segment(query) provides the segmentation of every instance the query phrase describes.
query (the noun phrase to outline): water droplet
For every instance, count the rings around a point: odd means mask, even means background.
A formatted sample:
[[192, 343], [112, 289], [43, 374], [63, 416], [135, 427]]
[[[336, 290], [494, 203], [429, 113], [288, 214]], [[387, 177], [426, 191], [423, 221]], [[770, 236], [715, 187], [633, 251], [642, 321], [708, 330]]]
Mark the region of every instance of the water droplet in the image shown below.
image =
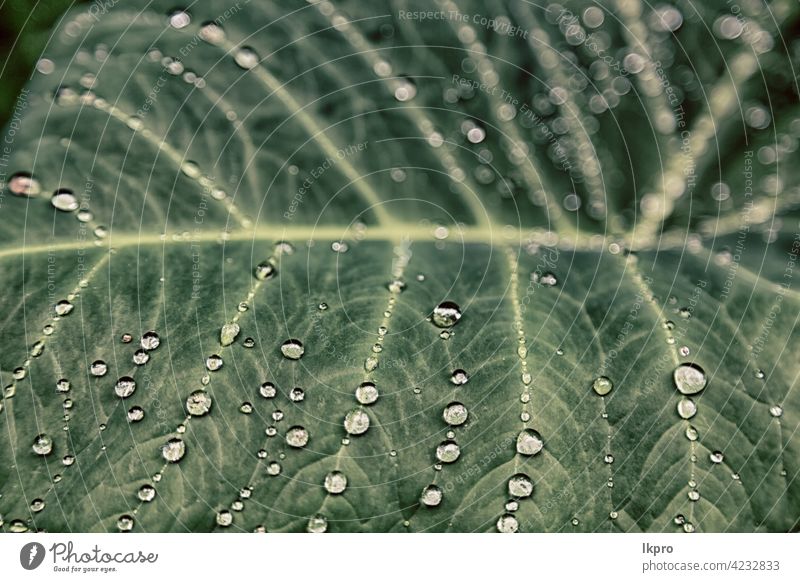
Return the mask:
[[698, 430], [697, 432], [696, 428], [690, 425], [686, 428], [685, 433], [686, 438], [691, 441], [696, 441], [699, 437]]
[[70, 189], [59, 189], [52, 195], [51, 202], [52, 206], [61, 211], [68, 212], [73, 212], [79, 208], [79, 202]]
[[286, 441], [289, 446], [296, 448], [302, 448], [308, 443], [310, 434], [303, 426], [294, 426], [289, 429], [286, 434]]
[[280, 347], [281, 352], [286, 359], [297, 360], [303, 356], [305, 350], [303, 345], [298, 339], [288, 339]]
[[455, 385], [463, 385], [467, 383], [469, 379], [467, 372], [462, 369], [457, 369], [452, 372], [450, 380]]
[[765, 374], [762, 369], [758, 369], [754, 371], [754, 377], [757, 379], [763, 379], [765, 378]]
[[168, 20], [170, 26], [176, 29], [180, 29], [184, 28], [190, 24], [191, 20], [190, 15], [186, 11], [182, 10], [176, 10], [170, 13]]
[[146, 484], [141, 486], [137, 493], [137, 497], [143, 502], [150, 502], [155, 498], [156, 494], [156, 489], [150, 485]]
[[516, 448], [517, 452], [523, 455], [529, 456], [538, 454], [543, 449], [543, 442], [541, 436], [537, 431], [530, 429], [525, 429], [519, 433], [516, 442]]
[[52, 438], [48, 435], [43, 433], [38, 435], [34, 440], [32, 445], [32, 449], [35, 454], [42, 456], [48, 455], [52, 452], [54, 444]]
[[601, 396], [607, 395], [613, 388], [613, 383], [608, 377], [604, 376], [600, 376], [594, 380], [592, 387], [597, 394]]
[[251, 348], [255, 346], [255, 341], [252, 337], [248, 337], [243, 340], [243, 347], [247, 348]]
[[443, 492], [441, 488], [434, 484], [430, 484], [424, 488], [420, 496], [420, 502], [427, 507], [435, 507], [441, 504], [443, 497]]
[[321, 311], [326, 311], [328, 308], [328, 304], [324, 302], [320, 302], [318, 305], [318, 310]]
[[221, 26], [213, 22], [205, 22], [200, 28], [199, 33], [199, 37], [206, 42], [213, 45], [220, 45], [225, 39], [225, 33]]
[[326, 475], [324, 482], [324, 487], [329, 494], [341, 494], [347, 488], [347, 478], [341, 471], [332, 471]]
[[284, 413], [280, 410], [274, 410], [271, 416], [272, 416], [273, 420], [277, 422], [282, 420], [284, 416]]
[[782, 416], [783, 412], [783, 408], [779, 405], [774, 405], [770, 407], [769, 411], [772, 416], [778, 418]]
[[276, 397], [277, 391], [276, 386], [270, 382], [265, 382], [260, 385], [259, 390], [259, 394], [263, 397], [269, 399]]
[[368, 415], [362, 410], [356, 409], [348, 412], [344, 420], [344, 427], [348, 434], [353, 435], [359, 435], [365, 433], [368, 429], [370, 425], [370, 420]]
[[8, 182], [8, 188], [11, 193], [17, 196], [22, 196], [33, 197], [39, 195], [41, 191], [40, 183], [28, 173], [19, 172], [13, 175]]
[[186, 409], [189, 414], [193, 416], [202, 416], [206, 414], [210, 411], [212, 404], [212, 399], [209, 393], [202, 390], [197, 390], [189, 395], [186, 401]]
[[230, 323], [223, 325], [220, 331], [220, 346], [225, 347], [231, 345], [239, 334], [240, 332], [240, 326], [236, 323]]
[[682, 398], [677, 405], [677, 411], [680, 417], [684, 419], [689, 419], [693, 417], [697, 412], [697, 408], [696, 404], [692, 399], [688, 398]]
[[334, 252], [342, 254], [347, 252], [350, 249], [347, 243], [343, 241], [336, 241], [331, 244], [331, 248]]
[[434, 310], [432, 316], [433, 323], [438, 327], [443, 328], [448, 328], [453, 326], [459, 321], [462, 316], [461, 308], [456, 303], [449, 301], [444, 301], [437, 306]]
[[500, 517], [496, 523], [496, 527], [498, 532], [503, 533], [516, 533], [519, 529], [519, 523], [517, 519], [514, 515], [510, 514], [505, 514]]
[[309, 519], [306, 529], [308, 533], [326, 533], [328, 524], [326, 517], [320, 514], [316, 514]]
[[718, 464], [723, 462], [724, 458], [724, 454], [720, 451], [715, 451], [710, 453], [709, 457], [711, 462], [715, 464]]
[[531, 275], [531, 280], [536, 284], [547, 287], [552, 287], [556, 286], [558, 282], [556, 277], [553, 273], [549, 272], [542, 273], [538, 271], [534, 271]]
[[56, 392], [60, 393], [64, 393], [69, 392], [71, 387], [70, 383], [67, 379], [63, 379], [58, 380], [56, 384]]
[[688, 497], [690, 501], [697, 501], [700, 499], [700, 495], [699, 491], [693, 489], [689, 491], [688, 490], [687, 497]]
[[677, 388], [682, 394], [690, 395], [698, 393], [706, 387], [707, 383], [707, 378], [703, 369], [699, 366], [693, 363], [686, 363], [678, 366], [675, 370], [673, 374], [674, 381]]
[[275, 461], [271, 461], [267, 466], [266, 471], [268, 475], [272, 476], [276, 476], [280, 474], [282, 470], [281, 465]]
[[216, 523], [221, 527], [229, 527], [233, 522], [233, 514], [228, 510], [221, 510], [216, 515]]
[[55, 313], [59, 316], [65, 316], [72, 312], [74, 308], [74, 306], [70, 301], [66, 300], [60, 300], [55, 306]]
[[160, 338], [158, 334], [154, 331], [148, 331], [141, 337], [140, 344], [143, 349], [149, 351], [154, 350], [159, 347], [160, 343]]
[[255, 268], [254, 273], [255, 278], [261, 281], [264, 281], [273, 278], [277, 274], [277, 270], [274, 265], [267, 261], [261, 263]]
[[609, 453], [604, 456], [604, 462], [607, 464], [613, 464], [615, 459], [613, 455], [614, 454]]
[[377, 357], [371, 356], [365, 359], [364, 368], [366, 372], [371, 372], [375, 370], [379, 365], [379, 361]]
[[117, 380], [116, 384], [114, 389], [117, 396], [121, 398], [127, 398], [135, 392], [136, 386], [134, 379], [128, 376], [123, 376]]
[[253, 407], [252, 403], [245, 401], [240, 405], [239, 409], [241, 413], [246, 414], [251, 414], [253, 411]]
[[468, 410], [461, 402], [452, 402], [446, 406], [443, 412], [443, 417], [446, 423], [451, 426], [458, 426], [464, 424], [468, 417]]
[[518, 498], [525, 498], [530, 497], [533, 492], [533, 483], [527, 474], [519, 473], [510, 478], [508, 482], [508, 489], [510, 496]]
[[127, 420], [132, 423], [138, 422], [144, 419], [144, 410], [139, 406], [133, 406], [128, 410], [127, 415]]
[[162, 456], [168, 463], [177, 463], [184, 457], [186, 450], [185, 442], [178, 437], [169, 439], [165, 445], [163, 445], [161, 450]]
[[149, 353], [145, 349], [140, 349], [135, 351], [132, 357], [132, 361], [137, 365], [144, 365], [149, 361], [150, 357]]
[[260, 59], [253, 49], [245, 46], [238, 49], [234, 56], [235, 63], [240, 67], [247, 70], [256, 67]]
[[107, 365], [104, 361], [100, 360], [95, 360], [90, 366], [90, 372], [92, 376], [98, 377], [102, 377], [107, 373], [108, 369]]
[[206, 359], [206, 368], [210, 371], [216, 371], [220, 369], [223, 365], [223, 359], [217, 354], [213, 354]]
[[447, 440], [439, 444], [436, 449], [435, 455], [438, 460], [443, 463], [453, 463], [460, 457], [460, 447], [455, 441]]
[[117, 520], [116, 525], [119, 531], [125, 532], [133, 530], [134, 525], [134, 518], [128, 514], [120, 516]]
[[355, 394], [357, 400], [360, 404], [367, 405], [372, 404], [377, 401], [379, 394], [375, 384], [371, 382], [362, 382], [356, 390]]
[[305, 397], [305, 393], [303, 389], [299, 387], [294, 387], [289, 393], [289, 399], [294, 402], [299, 402], [303, 401]]

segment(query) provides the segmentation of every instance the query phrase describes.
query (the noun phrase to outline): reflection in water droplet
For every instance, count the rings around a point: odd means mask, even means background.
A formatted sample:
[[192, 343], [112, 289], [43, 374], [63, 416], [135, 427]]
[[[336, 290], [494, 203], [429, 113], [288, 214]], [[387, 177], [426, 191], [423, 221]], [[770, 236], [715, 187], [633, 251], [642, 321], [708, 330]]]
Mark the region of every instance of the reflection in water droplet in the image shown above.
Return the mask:
[[435, 308], [432, 315], [432, 321], [437, 327], [444, 328], [448, 328], [453, 326], [459, 321], [462, 316], [461, 308], [456, 303], [449, 301], [444, 301]]
[[345, 491], [347, 484], [347, 478], [341, 471], [332, 471], [325, 476], [324, 487], [329, 494], [340, 494]]
[[286, 443], [290, 446], [296, 448], [302, 448], [308, 443], [310, 434], [303, 426], [294, 426], [289, 429], [286, 434]]
[[443, 501], [443, 492], [441, 488], [434, 484], [430, 484], [424, 488], [420, 496], [420, 502], [427, 507], [436, 507]]
[[443, 417], [446, 423], [451, 426], [458, 426], [464, 424], [468, 417], [468, 410], [462, 403], [456, 402], [452, 402], [446, 406], [443, 412]]
[[359, 435], [365, 433], [368, 429], [370, 425], [370, 420], [368, 415], [363, 410], [358, 409], [348, 412], [344, 420], [344, 427], [348, 434], [353, 435]]
[[678, 366], [675, 370], [673, 374], [674, 381], [677, 388], [682, 394], [690, 395], [698, 393], [706, 387], [707, 383], [707, 378], [703, 369], [695, 363], [685, 363]]
[[518, 434], [516, 445], [517, 452], [523, 455], [529, 456], [537, 454], [543, 449], [543, 442], [541, 436], [537, 431], [530, 429], [525, 429]]
[[281, 352], [286, 359], [297, 360], [303, 356], [305, 350], [303, 345], [298, 339], [288, 339], [280, 347]]
[[603, 396], [609, 394], [613, 388], [613, 383], [608, 377], [604, 376], [600, 376], [594, 380], [592, 387], [595, 392], [599, 395]]
[[437, 459], [443, 463], [454, 463], [459, 457], [461, 452], [458, 444], [455, 441], [449, 440], [441, 443], [438, 446], [435, 453]]

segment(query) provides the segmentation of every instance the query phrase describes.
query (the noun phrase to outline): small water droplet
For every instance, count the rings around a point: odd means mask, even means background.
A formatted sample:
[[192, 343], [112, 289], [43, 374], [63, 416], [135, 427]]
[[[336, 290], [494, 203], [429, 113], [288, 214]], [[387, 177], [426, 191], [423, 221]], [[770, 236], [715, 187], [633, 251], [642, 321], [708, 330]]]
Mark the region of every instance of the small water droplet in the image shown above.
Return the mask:
[[684, 419], [689, 419], [696, 415], [697, 409], [696, 403], [692, 399], [688, 398], [682, 398], [677, 405], [677, 411], [680, 417]]
[[448, 440], [442, 442], [437, 446], [435, 454], [437, 459], [438, 460], [443, 463], [454, 463], [459, 457], [461, 452], [459, 445], [454, 441]]
[[331, 250], [337, 253], [342, 254], [348, 252], [350, 246], [346, 242], [342, 241], [334, 241], [331, 245]]
[[468, 376], [467, 372], [462, 369], [457, 369], [452, 372], [450, 380], [455, 385], [462, 385], [466, 384], [469, 380], [469, 376]]
[[144, 410], [139, 406], [133, 406], [128, 410], [127, 415], [127, 420], [131, 423], [140, 422], [144, 417]]
[[613, 464], [615, 459], [613, 455], [614, 454], [609, 453], [604, 456], [604, 462], [607, 464]]
[[223, 365], [223, 359], [217, 354], [213, 354], [206, 359], [206, 368], [210, 371], [216, 371], [220, 369]]
[[707, 383], [707, 378], [705, 372], [699, 365], [692, 363], [685, 363], [678, 366], [675, 370], [673, 374], [674, 381], [677, 388], [682, 394], [690, 395], [698, 393], [706, 387]]
[[257, 280], [264, 281], [273, 278], [277, 274], [277, 270], [273, 264], [267, 261], [261, 263], [256, 267], [254, 271], [254, 275]]
[[72, 312], [74, 308], [74, 306], [70, 301], [66, 300], [62, 300], [55, 304], [55, 313], [59, 316], [65, 316]]
[[246, 70], [252, 69], [258, 65], [260, 59], [256, 53], [252, 48], [246, 46], [238, 49], [234, 56], [235, 63], [240, 67]]
[[132, 360], [136, 365], [144, 365], [149, 361], [150, 357], [149, 353], [145, 349], [140, 349], [133, 353]]
[[364, 382], [358, 386], [355, 393], [357, 401], [361, 404], [366, 405], [372, 404], [377, 401], [379, 394], [375, 384], [371, 382]]
[[714, 451], [710, 453], [709, 457], [711, 462], [715, 464], [723, 463], [724, 459], [724, 454], [720, 451]]
[[516, 448], [517, 452], [523, 455], [529, 456], [538, 454], [543, 449], [543, 442], [541, 436], [537, 431], [530, 429], [525, 429], [519, 433], [516, 442]]
[[362, 410], [356, 409], [348, 412], [344, 420], [344, 427], [348, 434], [353, 435], [359, 435], [365, 433], [368, 429], [370, 425], [370, 420], [368, 415]]
[[772, 416], [778, 418], [782, 416], [783, 412], [783, 408], [779, 405], [774, 405], [770, 407], [769, 411]]
[[241, 404], [239, 408], [240, 412], [244, 414], [251, 414], [253, 411], [253, 407], [252, 403], [246, 401]]
[[592, 387], [597, 394], [601, 396], [607, 395], [613, 388], [613, 383], [608, 377], [604, 376], [600, 376], [594, 380]]
[[685, 433], [686, 438], [691, 441], [695, 441], [700, 437], [696, 428], [690, 425], [686, 428]]
[[186, 450], [185, 442], [181, 439], [176, 437], [170, 439], [163, 445], [161, 450], [162, 456], [168, 463], [177, 463], [184, 457]]
[[500, 517], [496, 523], [496, 527], [498, 532], [503, 533], [516, 533], [519, 529], [519, 523], [517, 519], [514, 515], [510, 514], [505, 514]]
[[700, 494], [698, 490], [693, 489], [689, 491], [688, 490], [687, 497], [688, 497], [690, 501], [698, 501], [700, 498]]
[[287, 339], [280, 347], [281, 352], [286, 359], [297, 360], [303, 356], [305, 350], [303, 345], [298, 339]]
[[519, 473], [510, 478], [508, 482], [508, 489], [510, 496], [518, 498], [525, 498], [530, 497], [533, 492], [533, 483], [527, 474]]
[[198, 35], [201, 39], [210, 44], [215, 45], [221, 44], [225, 39], [225, 33], [221, 26], [213, 22], [207, 22], [201, 25]]
[[61, 378], [63, 379], [58, 380], [56, 384], [56, 392], [60, 393], [64, 393], [69, 392], [71, 387], [70, 383], [67, 379]]
[[556, 286], [558, 282], [557, 278], [554, 274], [550, 272], [546, 272], [542, 273], [538, 271], [534, 271], [531, 275], [531, 280], [536, 284], [547, 287], [552, 287]]
[[289, 399], [293, 402], [299, 402], [303, 401], [305, 397], [305, 393], [303, 389], [299, 387], [294, 387], [289, 393]]
[[232, 525], [233, 521], [233, 514], [228, 510], [220, 510], [216, 515], [216, 523], [221, 527], [228, 527]]
[[273, 383], [269, 382], [265, 382], [260, 385], [259, 389], [259, 393], [263, 398], [271, 399], [275, 397], [277, 393], [276, 387]]
[[432, 315], [432, 321], [437, 327], [444, 328], [448, 328], [454, 326], [461, 319], [462, 315], [460, 307], [455, 303], [451, 301], [444, 301], [435, 308]]
[[464, 424], [468, 417], [468, 410], [461, 402], [452, 402], [446, 406], [443, 412], [443, 417], [446, 423], [451, 426], [458, 426]]
[[133, 530], [134, 525], [134, 518], [128, 514], [120, 516], [117, 520], [116, 525], [119, 531], [125, 532]]
[[153, 500], [156, 495], [156, 489], [150, 485], [146, 484], [141, 486], [137, 493], [137, 498], [143, 502], [149, 502]]
[[306, 529], [308, 533], [326, 533], [328, 524], [326, 517], [320, 514], [316, 514], [309, 519]]
[[420, 502], [427, 507], [435, 507], [441, 504], [443, 497], [443, 492], [441, 488], [434, 484], [430, 484], [423, 489], [420, 498]]
[[8, 188], [11, 193], [17, 196], [21, 196], [34, 197], [39, 195], [41, 191], [41, 187], [39, 181], [34, 178], [28, 173], [20, 172], [13, 175], [8, 182]]
[[276, 476], [280, 474], [282, 470], [281, 464], [275, 461], [272, 461], [267, 465], [266, 470], [267, 474], [271, 476]]
[[296, 448], [302, 448], [308, 443], [310, 435], [304, 427], [300, 426], [293, 426], [286, 432], [286, 441], [289, 446]]
[[324, 487], [328, 493], [336, 495], [344, 492], [347, 486], [347, 478], [341, 471], [332, 471], [326, 475], [324, 482]]

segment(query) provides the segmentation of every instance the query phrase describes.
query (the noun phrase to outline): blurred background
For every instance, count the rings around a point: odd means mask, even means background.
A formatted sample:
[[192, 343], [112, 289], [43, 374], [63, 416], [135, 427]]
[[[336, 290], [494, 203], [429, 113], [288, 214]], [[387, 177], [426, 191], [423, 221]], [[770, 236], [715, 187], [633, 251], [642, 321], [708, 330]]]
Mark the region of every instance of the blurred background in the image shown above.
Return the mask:
[[0, 127], [5, 126], [13, 107], [14, 100], [29, 77], [37, 59], [46, 44], [52, 29], [66, 11], [72, 6], [85, 3], [85, 0], [0, 0]]

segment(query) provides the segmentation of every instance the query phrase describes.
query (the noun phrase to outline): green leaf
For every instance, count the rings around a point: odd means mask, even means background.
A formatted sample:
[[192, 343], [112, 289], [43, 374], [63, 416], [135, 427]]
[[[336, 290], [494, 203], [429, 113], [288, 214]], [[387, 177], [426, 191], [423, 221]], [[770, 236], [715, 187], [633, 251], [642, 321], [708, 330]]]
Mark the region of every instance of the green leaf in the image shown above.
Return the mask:
[[[771, 19], [747, 13], [747, 30], [735, 36], [724, 2], [685, 9], [625, 2], [604, 13], [581, 1], [547, 9], [521, 2], [297, 3], [203, 1], [176, 15], [171, 0], [84, 7], [62, 19], [3, 136], [0, 243], [3, 400], [0, 412], [0, 527], [5, 531], [498, 531], [796, 531], [800, 517], [797, 363], [797, 168], [788, 162], [798, 144], [797, 95], [782, 35], [798, 24], [796, 3], [774, 1]], [[677, 388], [689, 375], [694, 393], [685, 397]]]

